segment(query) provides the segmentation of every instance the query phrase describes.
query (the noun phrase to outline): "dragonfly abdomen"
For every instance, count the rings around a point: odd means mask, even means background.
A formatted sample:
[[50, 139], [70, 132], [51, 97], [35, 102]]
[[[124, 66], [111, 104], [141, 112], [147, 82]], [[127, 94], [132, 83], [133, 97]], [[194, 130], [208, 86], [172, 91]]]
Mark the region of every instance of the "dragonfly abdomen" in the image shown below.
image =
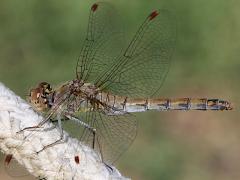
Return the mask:
[[105, 102], [111, 106], [125, 112], [141, 112], [149, 110], [167, 111], [172, 110], [186, 110], [184, 111], [191, 110], [231, 110], [232, 108], [229, 102], [224, 100], [219, 99], [197, 98], [183, 98], [167, 99], [169, 98], [161, 99], [135, 99], [124, 97], [126, 98], [114, 96], [110, 96], [108, 95]]
[[198, 98], [179, 98], [175, 99], [155, 99], [149, 100], [148, 106], [147, 109], [151, 110], [158, 110], [162, 111], [173, 110], [186, 110], [184, 111], [191, 110], [231, 110], [232, 108], [229, 102], [224, 100], [218, 99]]

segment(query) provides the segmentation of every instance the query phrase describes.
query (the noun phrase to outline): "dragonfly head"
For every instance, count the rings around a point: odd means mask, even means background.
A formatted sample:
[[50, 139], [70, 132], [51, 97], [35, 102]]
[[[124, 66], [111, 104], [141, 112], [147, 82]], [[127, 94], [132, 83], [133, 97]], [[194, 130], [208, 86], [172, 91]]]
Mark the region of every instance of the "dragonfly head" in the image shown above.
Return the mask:
[[232, 104], [230, 102], [223, 100], [219, 100], [219, 105], [221, 110], [232, 110], [233, 108]]
[[230, 102], [226, 101], [225, 104], [226, 102], [226, 110], [233, 110], [233, 106]]
[[32, 105], [35, 110], [39, 111], [43, 111], [47, 110], [51, 107], [52, 101], [53, 97], [52, 99], [54, 93], [49, 83], [45, 82], [40, 82], [37, 87], [30, 90], [29, 96], [28, 98], [28, 102]]

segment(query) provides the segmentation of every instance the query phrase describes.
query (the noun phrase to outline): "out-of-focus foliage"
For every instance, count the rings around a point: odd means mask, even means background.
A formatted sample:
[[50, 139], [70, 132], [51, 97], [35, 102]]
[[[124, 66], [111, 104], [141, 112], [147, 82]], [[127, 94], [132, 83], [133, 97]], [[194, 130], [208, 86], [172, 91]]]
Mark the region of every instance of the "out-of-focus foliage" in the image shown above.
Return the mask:
[[[171, 68], [162, 90], [162, 96], [173, 97], [180, 97], [184, 96], [222, 98], [233, 101], [236, 107], [233, 112], [181, 112], [143, 113], [139, 115], [139, 133], [135, 142], [119, 161], [116, 165], [123, 174], [134, 179], [188, 180], [209, 180], [216, 179], [221, 180], [240, 179], [239, 128], [240, 128], [238, 106], [240, 97], [239, 93], [240, 88], [239, 84], [240, 66], [239, 60], [240, 54], [240, 1], [234, 0], [161, 0], [157, 1], [141, 0], [124, 0], [118, 1], [108, 0], [116, 6], [123, 18], [128, 33], [130, 38], [144, 19], [151, 11], [158, 8], [171, 10], [177, 16], [178, 35]], [[89, 8], [94, 1], [74, 0], [65, 1], [61, 0], [47, 0], [43, 1], [33, 0], [1, 0], [0, 5], [0, 80], [17, 93], [23, 97], [27, 95], [28, 89], [41, 81], [46, 81], [57, 84], [73, 78], [77, 58], [86, 32]], [[1, 167], [0, 172], [6, 172]]]

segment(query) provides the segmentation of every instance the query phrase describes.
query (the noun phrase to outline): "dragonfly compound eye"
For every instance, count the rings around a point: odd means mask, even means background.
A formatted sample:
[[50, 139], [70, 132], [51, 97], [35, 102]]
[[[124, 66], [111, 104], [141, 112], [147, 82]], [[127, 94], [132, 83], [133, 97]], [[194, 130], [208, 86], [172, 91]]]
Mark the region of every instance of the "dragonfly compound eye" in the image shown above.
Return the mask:
[[51, 85], [49, 83], [45, 82], [41, 82], [38, 87], [41, 89], [42, 94], [46, 95], [44, 94], [50, 94], [52, 91]]
[[28, 101], [28, 102], [32, 104], [33, 108], [36, 110], [46, 110], [50, 107], [49, 104], [49, 99], [52, 98], [50, 94], [50, 92], [49, 90], [46, 94], [45, 89], [50, 87], [48, 85], [44, 83], [40, 83], [38, 87], [36, 88], [31, 89], [29, 94]]

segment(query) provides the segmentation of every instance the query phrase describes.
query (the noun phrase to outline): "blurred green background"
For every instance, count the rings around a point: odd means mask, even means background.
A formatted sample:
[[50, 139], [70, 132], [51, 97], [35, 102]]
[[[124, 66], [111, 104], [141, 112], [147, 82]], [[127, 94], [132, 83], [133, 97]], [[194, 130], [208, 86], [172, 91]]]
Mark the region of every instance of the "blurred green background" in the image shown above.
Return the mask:
[[[240, 74], [240, 64], [239, 60], [240, 54], [240, 0], [161, 0], [157, 1], [141, 0], [121, 0], [112, 2], [123, 16], [129, 35], [133, 35], [139, 25], [151, 11], [158, 8], [171, 10], [177, 17], [178, 35], [171, 68], [165, 83], [161, 90], [163, 97], [201, 97], [222, 98], [232, 101], [235, 106], [235, 110], [230, 112], [146, 112], [139, 115], [139, 128], [138, 135], [133, 145], [121, 158], [116, 165], [122, 174], [133, 179], [190, 180], [210, 180], [214, 179], [223, 180], [235, 180], [240, 179], [240, 145], [239, 141], [240, 133], [239, 112], [238, 105], [240, 97], [239, 93], [240, 87], [238, 79]], [[86, 32], [89, 8], [95, 1], [77, 0], [62, 1], [58, 0], [47, 0], [43, 1], [31, 0], [0, 0], [0, 81], [24, 98], [30, 88], [42, 81], [47, 81], [53, 84], [61, 83], [74, 77], [76, 61]], [[5, 174], [2, 160], [0, 164], [0, 179], [14, 179]], [[26, 177], [16, 179], [27, 179]]]

